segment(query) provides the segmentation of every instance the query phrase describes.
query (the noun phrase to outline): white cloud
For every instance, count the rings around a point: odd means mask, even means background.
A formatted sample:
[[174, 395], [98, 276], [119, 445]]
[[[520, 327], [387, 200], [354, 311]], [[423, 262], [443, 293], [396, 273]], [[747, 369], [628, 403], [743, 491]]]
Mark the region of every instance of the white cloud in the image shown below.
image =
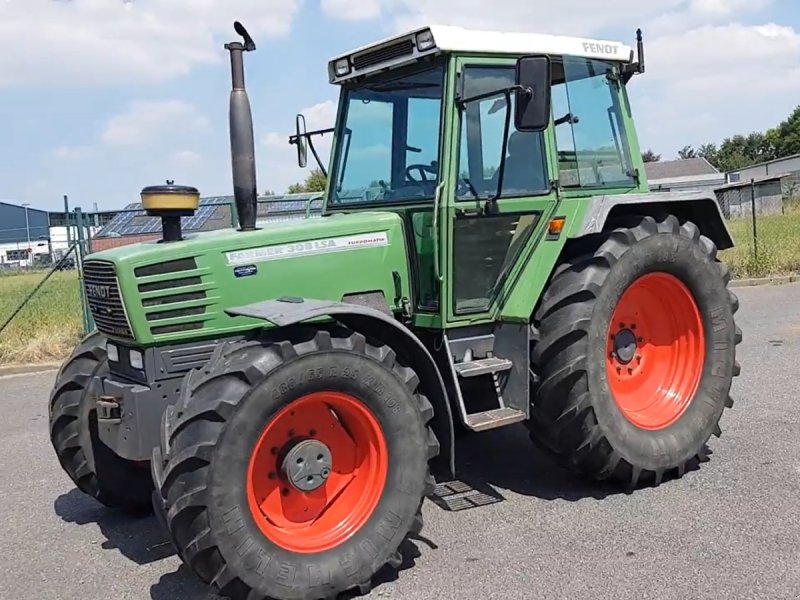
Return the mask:
[[323, 11], [330, 16], [336, 18], [346, 20], [364, 20], [378, 17], [381, 13], [381, 4], [380, 0], [321, 0], [321, 6]]
[[219, 62], [224, 56], [222, 43], [238, 38], [231, 25], [235, 19], [241, 20], [258, 44], [259, 38], [286, 35], [302, 0], [5, 0], [0, 3], [0, 87], [27, 85], [88, 85], [163, 81], [186, 74], [196, 65]]
[[138, 100], [131, 103], [125, 112], [111, 118], [101, 136], [101, 141], [105, 144], [114, 146], [141, 145], [168, 135], [201, 132], [210, 129], [210, 121], [197, 111], [195, 107], [185, 102], [178, 100], [150, 101]]
[[643, 2], [639, 0], [617, 0], [612, 3], [599, 3], [595, 0], [563, 0], [557, 3], [550, 0], [532, 0], [525, 2], [517, 0], [494, 0], [490, 3], [483, 0], [385, 0], [387, 5], [395, 8], [395, 23], [398, 31], [425, 24], [441, 24], [458, 25], [473, 28], [505, 31], [551, 33], [570, 35], [588, 35], [620, 24], [620, 15], [624, 15], [626, 22], [636, 23], [677, 8], [684, 4], [684, 0], [660, 0], [656, 2]]
[[649, 68], [644, 77], [633, 82], [630, 90], [641, 102], [636, 111], [643, 143], [666, 153], [665, 158], [682, 145], [718, 142], [721, 138], [774, 126], [796, 106], [800, 87], [800, 34], [791, 27], [773, 24], [750, 26], [735, 24], [708, 25], [654, 39], [648, 46]]

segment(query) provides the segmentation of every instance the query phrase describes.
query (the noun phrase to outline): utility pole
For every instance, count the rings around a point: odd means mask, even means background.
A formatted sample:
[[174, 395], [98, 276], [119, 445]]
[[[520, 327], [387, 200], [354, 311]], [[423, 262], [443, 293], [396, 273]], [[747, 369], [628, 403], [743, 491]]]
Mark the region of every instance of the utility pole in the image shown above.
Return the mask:
[[27, 246], [27, 262], [29, 268], [32, 264], [32, 252], [30, 236], [30, 231], [28, 209], [30, 205], [29, 203], [24, 203], [20, 206], [24, 207], [25, 215], [26, 228]]

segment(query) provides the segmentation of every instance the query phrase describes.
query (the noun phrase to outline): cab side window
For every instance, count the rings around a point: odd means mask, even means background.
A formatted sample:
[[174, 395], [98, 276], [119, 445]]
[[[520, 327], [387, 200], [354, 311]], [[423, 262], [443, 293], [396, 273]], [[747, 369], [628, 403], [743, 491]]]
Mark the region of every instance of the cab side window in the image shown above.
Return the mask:
[[[514, 95], [499, 94], [467, 103], [461, 112], [461, 123], [457, 199], [462, 200], [487, 199], [497, 195], [500, 181], [500, 167], [502, 162], [503, 142], [507, 113], [510, 117], [509, 134], [507, 140], [505, 168], [499, 197], [522, 197], [549, 193], [550, 188], [546, 165], [544, 139], [541, 132], [518, 132], [513, 125]], [[515, 82], [515, 70], [513, 66], [490, 67], [467, 67], [463, 71], [462, 98], [466, 99], [513, 86]]]
[[606, 188], [615, 187], [632, 187], [636, 185], [627, 133], [624, 126], [621, 88], [615, 68], [610, 62], [587, 59], [566, 58], [553, 63], [552, 105], [559, 166], [559, 180], [562, 187]]

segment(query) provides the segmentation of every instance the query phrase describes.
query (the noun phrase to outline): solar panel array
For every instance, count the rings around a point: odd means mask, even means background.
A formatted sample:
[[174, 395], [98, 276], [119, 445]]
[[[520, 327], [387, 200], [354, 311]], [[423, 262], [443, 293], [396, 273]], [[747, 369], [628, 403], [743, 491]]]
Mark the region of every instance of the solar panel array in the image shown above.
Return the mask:
[[[320, 193], [307, 193], [264, 197], [259, 198], [257, 214], [257, 219], [261, 222], [281, 222], [304, 218], [308, 210], [312, 215], [321, 213], [323, 201]], [[96, 238], [156, 234], [162, 232], [161, 218], [148, 216], [139, 202], [128, 205], [97, 233]], [[201, 198], [199, 208], [192, 217], [182, 217], [182, 229], [186, 232], [222, 229], [231, 225], [231, 212], [235, 200], [230, 196], [215, 197]]]

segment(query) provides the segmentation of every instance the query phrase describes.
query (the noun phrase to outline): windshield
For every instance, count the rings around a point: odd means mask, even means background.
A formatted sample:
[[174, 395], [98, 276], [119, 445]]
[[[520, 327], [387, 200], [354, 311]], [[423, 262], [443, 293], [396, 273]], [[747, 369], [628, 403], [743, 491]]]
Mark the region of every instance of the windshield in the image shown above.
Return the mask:
[[331, 185], [331, 204], [380, 203], [395, 203], [433, 200], [437, 182], [441, 115], [444, 74], [444, 64], [370, 81], [356, 88], [345, 90], [341, 131], [335, 151], [335, 185]]

